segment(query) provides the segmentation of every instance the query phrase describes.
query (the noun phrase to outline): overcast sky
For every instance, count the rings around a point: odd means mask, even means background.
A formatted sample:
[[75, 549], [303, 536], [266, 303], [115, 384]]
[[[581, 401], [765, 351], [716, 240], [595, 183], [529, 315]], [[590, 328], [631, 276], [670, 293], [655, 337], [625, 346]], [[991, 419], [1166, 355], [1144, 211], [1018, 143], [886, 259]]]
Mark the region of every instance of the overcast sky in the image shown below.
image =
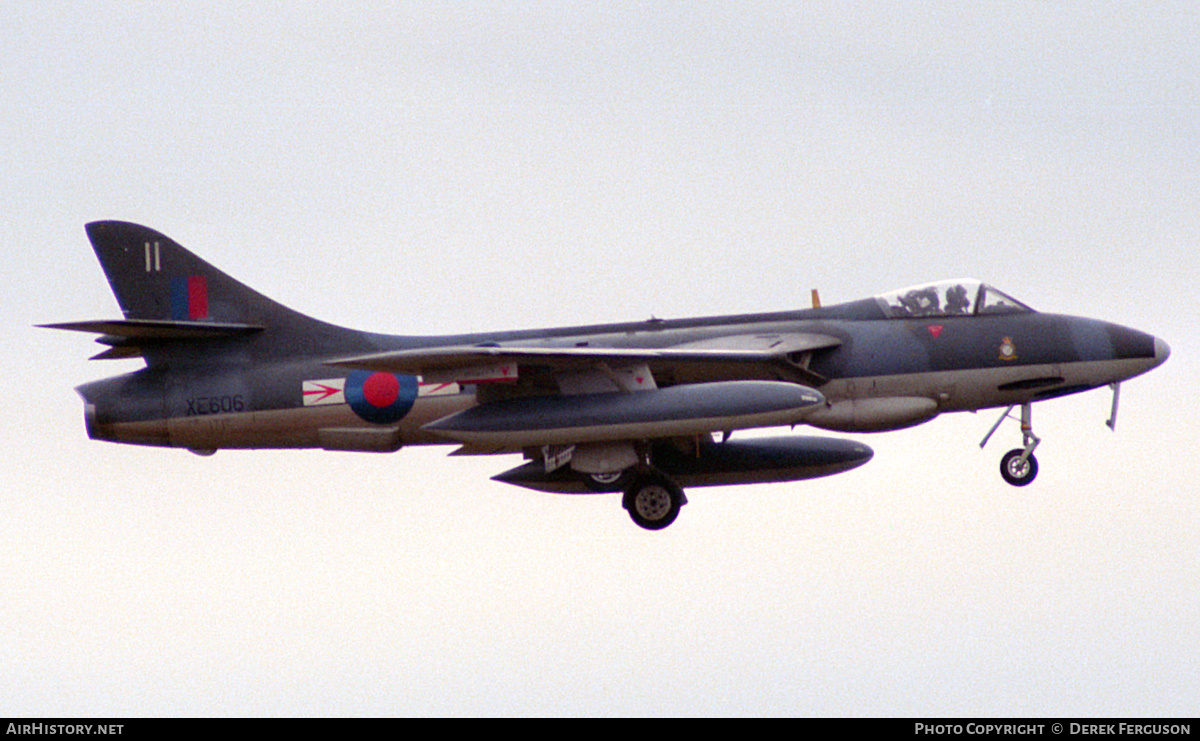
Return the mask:
[[[0, 299], [8, 409], [0, 419], [0, 712], [12, 715], [332, 715], [363, 714], [1196, 715], [1200, 708], [1200, 558], [1196, 413], [1200, 192], [1200, 9], [1187, 2], [839, 3], [88, 3], [10, 1], [0, 28]], [[946, 416], [912, 430], [859, 437], [877, 452], [868, 466], [827, 480], [695, 491], [673, 527], [653, 534], [633, 526], [616, 497], [557, 497], [488, 481], [516, 458], [446, 458], [449, 448], [404, 449], [393, 455], [225, 450], [212, 457], [88, 441], [74, 385], [139, 367], [138, 361], [87, 361], [99, 348], [84, 335], [31, 328], [35, 323], [119, 317], [82, 225], [107, 217], [147, 223], [269, 296], [324, 320], [375, 331], [428, 334], [800, 308], [816, 286], [827, 304], [940, 278], [978, 276], [1039, 309], [1114, 320], [1166, 338], [1174, 352], [1167, 365], [1125, 386], [1116, 434], [1103, 427], [1111, 398], [1103, 390], [1035, 406], [1041, 476], [1025, 490], [1001, 482], [997, 460], [1020, 436], [1011, 422], [982, 453], [977, 445], [1000, 411]]]

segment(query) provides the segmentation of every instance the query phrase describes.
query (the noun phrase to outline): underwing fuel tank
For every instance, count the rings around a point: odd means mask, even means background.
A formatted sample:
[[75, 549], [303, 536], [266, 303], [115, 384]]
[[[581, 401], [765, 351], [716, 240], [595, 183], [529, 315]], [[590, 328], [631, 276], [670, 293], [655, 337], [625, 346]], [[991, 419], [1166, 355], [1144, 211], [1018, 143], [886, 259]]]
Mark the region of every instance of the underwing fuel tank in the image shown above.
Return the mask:
[[921, 424], [935, 417], [939, 412], [938, 404], [933, 399], [922, 397], [885, 397], [881, 398], [847, 399], [838, 401], [809, 415], [806, 421], [809, 425], [824, 429], [845, 432], [875, 432], [901, 429]]
[[[652, 452], [655, 467], [668, 475], [682, 487], [732, 485], [801, 480], [831, 475], [859, 467], [873, 458], [873, 449], [856, 441], [810, 436], [786, 436], [721, 442], [703, 441], [696, 451], [682, 451], [667, 442], [656, 443]], [[493, 477], [498, 481], [537, 490], [558, 493], [594, 493], [598, 491], [619, 489], [619, 482], [606, 490], [566, 466], [547, 473], [543, 461], [533, 461]]]
[[812, 388], [786, 382], [766, 381], [731, 381], [674, 386], [646, 391], [522, 397], [483, 404], [427, 424], [424, 429], [440, 436], [472, 446], [503, 448], [691, 436], [703, 433], [800, 423], [809, 412], [824, 404], [824, 397]]

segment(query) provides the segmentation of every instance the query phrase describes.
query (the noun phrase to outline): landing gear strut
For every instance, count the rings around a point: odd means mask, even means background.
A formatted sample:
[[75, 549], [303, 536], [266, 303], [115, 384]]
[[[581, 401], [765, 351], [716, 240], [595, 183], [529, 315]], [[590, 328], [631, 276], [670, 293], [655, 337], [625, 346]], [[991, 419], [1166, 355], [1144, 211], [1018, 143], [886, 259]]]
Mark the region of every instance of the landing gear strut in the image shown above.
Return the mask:
[[[1041, 441], [1032, 430], [1032, 402], [1026, 402], [1021, 405], [1020, 421], [1024, 447], [1011, 450], [1003, 456], [1000, 465], [1001, 475], [1008, 484], [1015, 486], [1026, 486], [1036, 478], [1038, 471], [1038, 464], [1033, 452]], [[979, 447], [983, 448], [1002, 422], [1009, 417], [1014, 406], [1009, 406], [981, 443]]]

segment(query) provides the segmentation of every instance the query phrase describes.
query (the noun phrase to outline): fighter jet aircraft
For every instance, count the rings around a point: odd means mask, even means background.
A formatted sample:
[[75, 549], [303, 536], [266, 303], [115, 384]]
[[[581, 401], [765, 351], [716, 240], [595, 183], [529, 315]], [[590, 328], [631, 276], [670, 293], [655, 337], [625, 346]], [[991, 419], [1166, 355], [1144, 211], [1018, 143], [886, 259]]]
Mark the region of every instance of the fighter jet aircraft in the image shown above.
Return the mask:
[[618, 492], [634, 523], [653, 531], [671, 525], [686, 502], [683, 487], [786, 481], [830, 475], [864, 465], [874, 454], [868, 446], [849, 440], [804, 435], [730, 440], [733, 430], [802, 424], [842, 432], [877, 432], [919, 425], [947, 412], [1006, 408], [981, 445], [1018, 406], [1023, 445], [1004, 455], [1000, 472], [1009, 484], [1027, 486], [1038, 473], [1031, 409], [1034, 402], [1105, 386], [1114, 389], [1110, 426], [1115, 425], [1120, 382], [1159, 366], [1170, 355], [1166, 342], [1145, 333], [1106, 322], [1039, 312], [977, 279], [944, 281], [838, 305], [782, 312], [447, 336], [394, 336], [346, 329], [302, 315], [241, 284], [156, 231], [130, 223], [106, 221], [87, 224], [87, 234], [125, 317], [41, 326], [98, 333], [105, 348], [95, 359], [143, 357], [145, 368], [80, 386], [89, 437], [116, 442], [185, 448], [205, 456], [223, 448], [319, 448], [348, 451], [394, 451], [405, 445], [459, 444], [456, 454], [522, 453], [529, 462], [495, 476], [495, 480], [540, 490], [565, 493]]

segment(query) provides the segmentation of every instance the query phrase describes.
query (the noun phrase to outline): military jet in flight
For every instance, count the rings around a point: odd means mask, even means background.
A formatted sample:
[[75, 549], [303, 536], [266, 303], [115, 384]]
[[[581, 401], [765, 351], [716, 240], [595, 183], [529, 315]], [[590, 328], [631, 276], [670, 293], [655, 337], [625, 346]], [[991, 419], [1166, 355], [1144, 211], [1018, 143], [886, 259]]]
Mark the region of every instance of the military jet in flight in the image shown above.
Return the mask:
[[873, 450], [857, 441], [810, 436], [729, 439], [734, 430], [802, 424], [840, 432], [880, 432], [922, 424], [943, 413], [1005, 408], [981, 446], [1019, 406], [1022, 443], [1001, 460], [1002, 478], [1016, 486], [1028, 485], [1038, 473], [1031, 409], [1034, 402], [1105, 386], [1114, 389], [1109, 426], [1115, 425], [1120, 383], [1162, 364], [1171, 352], [1165, 342], [1142, 332], [1097, 320], [1042, 313], [976, 279], [945, 281], [824, 307], [782, 312], [445, 336], [395, 336], [346, 329], [302, 315], [248, 288], [153, 229], [125, 222], [100, 221], [85, 228], [125, 318], [41, 325], [95, 333], [106, 348], [95, 359], [142, 357], [145, 368], [80, 386], [89, 437], [123, 443], [184, 448], [205, 456], [223, 448], [304, 448], [389, 452], [406, 445], [457, 444], [456, 455], [523, 453], [528, 462], [493, 478], [524, 487], [560, 493], [619, 492], [634, 523], [654, 531], [672, 524], [686, 500], [684, 487], [801, 480], [848, 471], [869, 461]]

